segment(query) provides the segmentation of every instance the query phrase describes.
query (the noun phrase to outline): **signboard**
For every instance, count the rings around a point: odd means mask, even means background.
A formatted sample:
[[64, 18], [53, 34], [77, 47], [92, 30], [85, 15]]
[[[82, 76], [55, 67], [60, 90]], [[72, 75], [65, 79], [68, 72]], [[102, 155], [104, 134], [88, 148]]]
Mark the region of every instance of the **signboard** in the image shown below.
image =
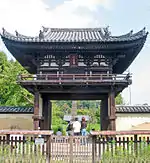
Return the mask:
[[74, 54], [73, 54], [69, 56], [70, 64], [71, 67], [73, 67], [76, 66], [74, 67], [78, 66], [78, 55]]
[[35, 138], [35, 145], [43, 145], [44, 143], [44, 138]]

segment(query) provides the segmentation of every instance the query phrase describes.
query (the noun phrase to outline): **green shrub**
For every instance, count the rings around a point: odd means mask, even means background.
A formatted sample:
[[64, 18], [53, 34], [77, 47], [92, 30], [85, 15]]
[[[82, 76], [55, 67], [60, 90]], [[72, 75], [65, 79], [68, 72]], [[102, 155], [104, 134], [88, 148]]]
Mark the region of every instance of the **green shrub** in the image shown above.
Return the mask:
[[104, 163], [121, 163], [119, 162], [126, 163], [148, 163], [150, 159], [150, 145], [148, 145], [144, 142], [139, 143], [137, 146], [137, 150], [134, 150], [134, 143], [132, 142], [129, 143], [128, 149], [123, 148], [123, 146], [115, 147], [116, 148], [112, 150], [115, 152], [109, 151], [113, 149], [112, 148], [111, 146], [113, 142], [111, 142], [107, 144], [110, 145], [109, 150], [106, 150], [102, 156], [101, 161], [99, 162]]

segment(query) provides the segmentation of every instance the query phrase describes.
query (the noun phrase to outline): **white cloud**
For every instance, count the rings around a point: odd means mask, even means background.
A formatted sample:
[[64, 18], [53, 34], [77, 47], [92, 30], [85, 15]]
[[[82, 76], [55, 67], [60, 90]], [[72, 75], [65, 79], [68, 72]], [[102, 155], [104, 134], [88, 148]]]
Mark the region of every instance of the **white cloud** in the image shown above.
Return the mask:
[[17, 0], [7, 0], [3, 1], [0, 1], [0, 22], [1, 20], [0, 26], [4, 26], [7, 30], [12, 32], [13, 31], [17, 29], [22, 32], [26, 34], [27, 33], [35, 33], [35, 31], [39, 29], [39, 26], [41, 26], [43, 22], [43, 18], [46, 13], [45, 9], [46, 7], [44, 3], [41, 2], [43, 1], [37, 0], [27, 0], [23, 1]]
[[[75, 0], [65, 1], [61, 4], [52, 9], [42, 0], [8, 0], [3, 1], [1, 0], [0, 3], [0, 29], [3, 27], [8, 31], [12, 33], [16, 30], [20, 33], [26, 35], [31, 35], [33, 36], [38, 35], [39, 31], [42, 26], [51, 27], [93, 27], [102, 25], [102, 16], [100, 17], [96, 15], [98, 5], [99, 6], [101, 6], [105, 8], [109, 7], [112, 1], [113, 0]], [[0, 41], [0, 50], [4, 51], [8, 54], [9, 58], [11, 56], [10, 54], [5, 47], [1, 40]]]
[[[4, 1], [0, 1], [0, 28], [5, 27], [8, 31], [12, 32], [17, 29], [19, 33], [20, 32], [24, 34], [34, 35], [38, 33], [39, 30], [42, 25], [56, 27], [86, 27], [91, 25], [89, 24], [95, 25], [99, 24], [100, 26], [102, 23], [102, 17], [97, 20], [93, 19], [94, 14], [97, 10], [98, 6], [101, 6], [105, 8], [109, 8], [112, 0], [76, 0], [66, 1], [62, 4], [53, 9], [50, 9], [48, 5], [41, 0], [26, 0], [22, 1], [18, 0], [6, 0]], [[79, 9], [81, 13], [82, 14], [77, 14], [77, 10], [79, 13]]]
[[85, 6], [91, 9], [92, 10], [94, 10], [98, 7], [96, 6], [101, 6], [107, 9], [110, 9], [112, 6], [114, 2], [114, 0], [73, 0], [72, 2], [77, 6]]
[[[4, 1], [0, 1], [0, 29], [3, 27], [8, 31], [12, 33], [16, 30], [20, 33], [26, 35], [31, 35], [33, 36], [38, 35], [39, 31], [42, 26], [51, 27], [91, 27], [100, 26], [103, 24], [102, 21], [102, 16], [96, 15], [97, 10], [98, 6], [104, 7], [105, 8], [109, 8], [112, 1], [113, 0], [75, 0], [65, 1], [61, 4], [52, 9], [42, 0], [10, 0], [6, 0]], [[0, 50], [3, 50], [10, 56], [9, 52], [6, 49], [4, 45], [0, 39]]]

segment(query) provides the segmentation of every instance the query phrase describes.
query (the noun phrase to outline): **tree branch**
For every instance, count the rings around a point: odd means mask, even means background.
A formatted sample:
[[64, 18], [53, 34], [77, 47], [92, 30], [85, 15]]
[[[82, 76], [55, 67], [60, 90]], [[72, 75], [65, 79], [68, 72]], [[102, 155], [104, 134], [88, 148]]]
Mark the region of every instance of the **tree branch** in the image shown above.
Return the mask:
[[29, 99], [28, 97], [24, 96], [23, 96], [30, 104], [34, 105], [34, 102]]

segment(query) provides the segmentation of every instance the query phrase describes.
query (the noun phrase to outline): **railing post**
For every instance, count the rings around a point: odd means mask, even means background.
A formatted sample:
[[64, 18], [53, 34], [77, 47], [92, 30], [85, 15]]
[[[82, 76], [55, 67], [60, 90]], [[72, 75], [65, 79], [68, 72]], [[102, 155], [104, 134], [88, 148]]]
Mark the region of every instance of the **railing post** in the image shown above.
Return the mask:
[[101, 73], [101, 82], [103, 78], [102, 74]]
[[75, 75], [73, 75], [73, 80], [75, 80]]
[[134, 148], [135, 154], [137, 157], [138, 151], [138, 143], [137, 145], [138, 141], [138, 139], [137, 141], [138, 137], [136, 133], [134, 136]]
[[48, 80], [48, 75], [46, 73], [45, 79]]
[[73, 163], [73, 136], [70, 136], [69, 142], [70, 146], [70, 154], [69, 163]]
[[92, 163], [96, 163], [96, 136], [94, 135], [92, 135]]
[[10, 134], [6, 134], [6, 144], [10, 145], [9, 144], [10, 140]]
[[60, 75], [59, 77], [59, 84], [61, 84], [61, 79], [62, 79]]
[[49, 135], [47, 136], [46, 149], [46, 163], [50, 163], [51, 159], [50, 161], [51, 157], [51, 135]]
[[89, 78], [86, 74], [86, 83], [87, 85], [89, 81], [90, 83]]

